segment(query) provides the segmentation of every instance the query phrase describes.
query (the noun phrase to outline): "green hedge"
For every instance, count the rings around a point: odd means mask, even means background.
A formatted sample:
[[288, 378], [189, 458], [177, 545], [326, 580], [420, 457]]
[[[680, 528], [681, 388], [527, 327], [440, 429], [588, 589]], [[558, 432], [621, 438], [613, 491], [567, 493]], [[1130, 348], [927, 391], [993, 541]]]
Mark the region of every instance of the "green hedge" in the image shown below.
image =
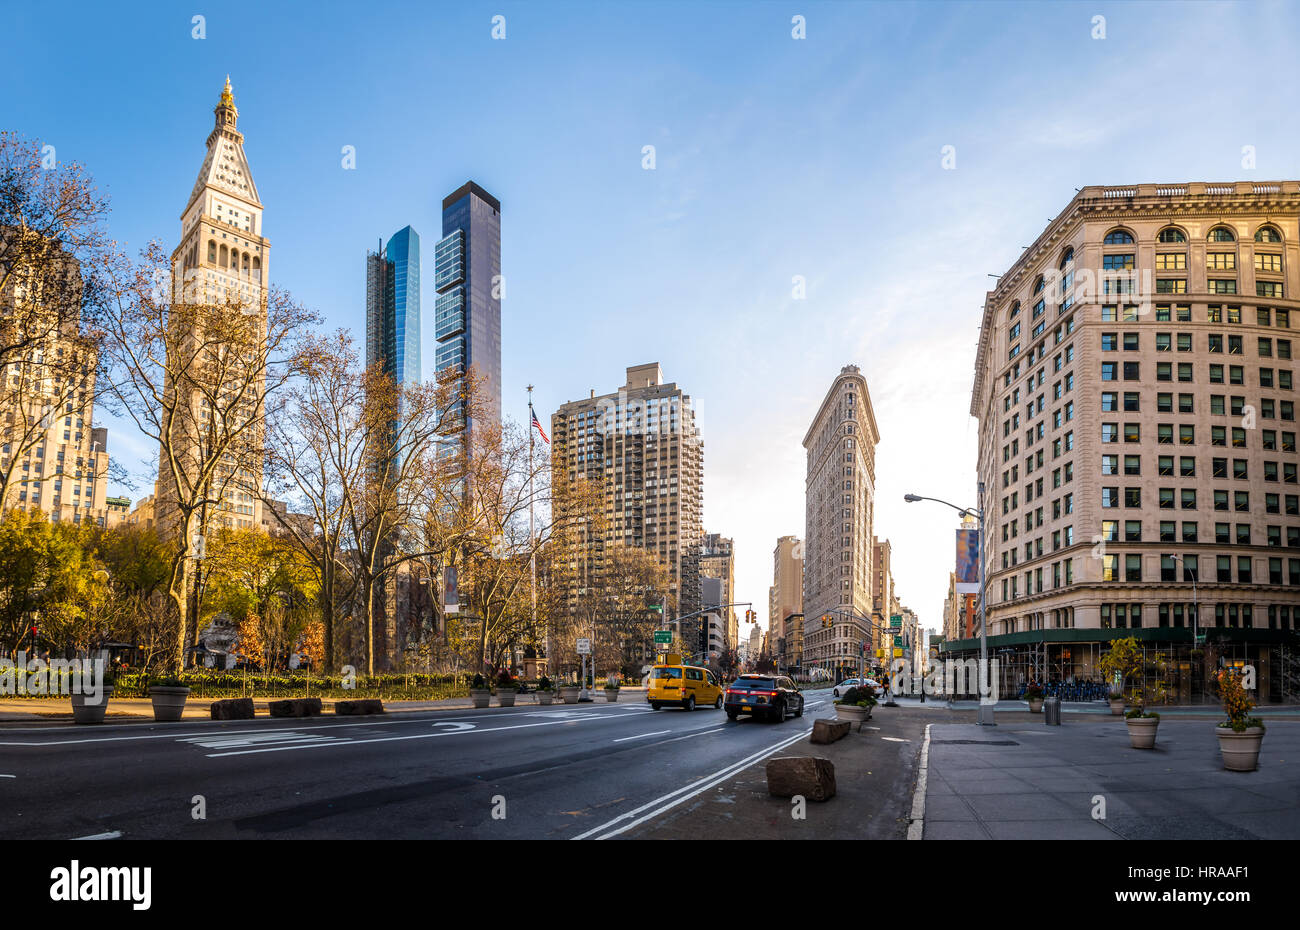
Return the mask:
[[[393, 700], [435, 700], [469, 696], [468, 679], [462, 676], [413, 674], [409, 675], [391, 674], [355, 677], [355, 687], [345, 690], [341, 676], [316, 676], [283, 672], [263, 675], [255, 672], [202, 670], [184, 672], [179, 676], [183, 685], [192, 689], [191, 698], [216, 699], [236, 697], [271, 698], [312, 696], [344, 699], [368, 697], [378, 697]], [[149, 675], [142, 672], [118, 673], [113, 695], [118, 698], [148, 698]]]

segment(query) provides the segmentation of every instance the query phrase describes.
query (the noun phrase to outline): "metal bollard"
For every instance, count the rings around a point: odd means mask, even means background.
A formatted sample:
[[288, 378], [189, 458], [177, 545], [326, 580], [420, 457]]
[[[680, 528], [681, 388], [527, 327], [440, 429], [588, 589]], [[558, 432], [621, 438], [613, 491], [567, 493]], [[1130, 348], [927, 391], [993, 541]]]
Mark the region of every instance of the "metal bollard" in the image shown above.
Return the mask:
[[1044, 717], [1046, 725], [1061, 725], [1061, 705], [1060, 698], [1055, 696], [1049, 696], [1044, 701]]

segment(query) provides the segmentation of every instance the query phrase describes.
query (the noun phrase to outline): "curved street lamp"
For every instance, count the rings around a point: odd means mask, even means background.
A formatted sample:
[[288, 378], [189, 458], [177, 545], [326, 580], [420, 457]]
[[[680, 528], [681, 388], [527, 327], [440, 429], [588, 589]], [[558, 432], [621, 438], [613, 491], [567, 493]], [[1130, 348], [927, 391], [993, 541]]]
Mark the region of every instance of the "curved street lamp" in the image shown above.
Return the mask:
[[[974, 508], [962, 507], [941, 499], [909, 493], [904, 495], [904, 500], [909, 503], [927, 500], [943, 504], [956, 510], [964, 516], [974, 516], [979, 522], [979, 530], [977, 550], [977, 558], [979, 573], [979, 586], [978, 595], [980, 626], [980, 674], [991, 683], [991, 673], [988, 662], [986, 619], [984, 556], [985, 537], [983, 515], [983, 502], [984, 484], [981, 480], [978, 486], [978, 506]], [[980, 726], [994, 726], [994, 704], [985, 704], [981, 693], [978, 706], [977, 721]]]

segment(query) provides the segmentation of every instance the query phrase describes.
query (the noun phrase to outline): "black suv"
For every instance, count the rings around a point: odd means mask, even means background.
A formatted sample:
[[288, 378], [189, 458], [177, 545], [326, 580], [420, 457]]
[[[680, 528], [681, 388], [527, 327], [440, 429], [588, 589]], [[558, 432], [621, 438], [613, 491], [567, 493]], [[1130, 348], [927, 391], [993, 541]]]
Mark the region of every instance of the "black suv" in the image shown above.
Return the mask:
[[790, 716], [801, 717], [804, 709], [804, 698], [791, 679], [786, 677], [756, 674], [742, 676], [731, 683], [725, 692], [724, 705], [728, 718], [735, 721], [741, 713], [750, 713], [756, 718], [761, 716], [781, 723]]

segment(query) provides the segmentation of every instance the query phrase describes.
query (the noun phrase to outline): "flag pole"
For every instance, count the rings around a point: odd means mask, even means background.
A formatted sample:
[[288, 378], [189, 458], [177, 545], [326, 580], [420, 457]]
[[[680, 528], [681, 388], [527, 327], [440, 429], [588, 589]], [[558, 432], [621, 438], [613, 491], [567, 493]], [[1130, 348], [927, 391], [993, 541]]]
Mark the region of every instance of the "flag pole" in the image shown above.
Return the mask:
[[[530, 474], [529, 503], [530, 587], [531, 612], [530, 619], [536, 625], [536, 563], [534, 513], [534, 475], [535, 471], [534, 456], [534, 425], [535, 415], [532, 400], [533, 385], [529, 384], [527, 388], [528, 394], [529, 418], [528, 430], [529, 438], [529, 470]], [[544, 648], [547, 654], [547, 661], [549, 666], [549, 628], [545, 636]]]

